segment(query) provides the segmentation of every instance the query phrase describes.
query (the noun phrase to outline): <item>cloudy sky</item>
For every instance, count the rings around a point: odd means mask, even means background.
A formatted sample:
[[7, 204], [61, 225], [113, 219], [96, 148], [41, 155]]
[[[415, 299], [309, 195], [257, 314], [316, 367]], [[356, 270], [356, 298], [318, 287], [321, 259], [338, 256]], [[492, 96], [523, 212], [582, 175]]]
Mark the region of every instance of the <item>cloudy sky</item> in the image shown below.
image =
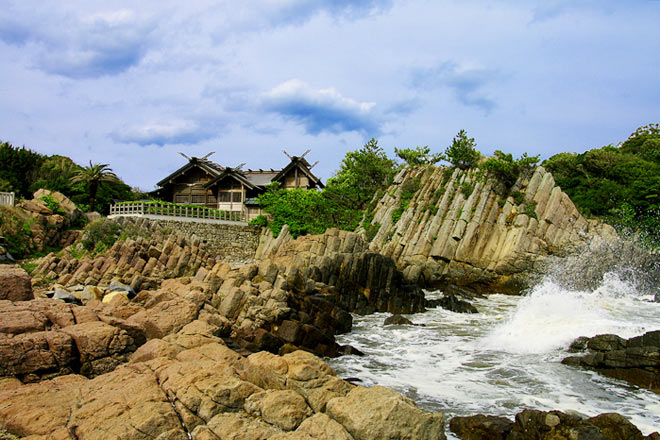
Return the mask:
[[624, 140], [640, 125], [660, 121], [660, 0], [461, 0], [390, 0], [112, 1], [76, 1], [54, 2], [4, 0], [0, 13], [0, 140], [47, 154], [66, 154], [80, 164], [106, 162], [129, 184], [147, 190], [186, 161], [177, 152], [199, 157], [214, 150], [214, 161], [231, 167], [245, 161], [250, 168], [279, 168], [288, 163], [281, 149], [297, 155], [310, 148], [309, 161], [321, 161], [314, 171], [324, 179], [330, 177], [347, 151], [358, 149], [373, 136], [391, 156], [394, 148], [429, 145], [433, 151], [444, 151], [458, 131], [465, 128], [485, 155], [499, 149], [517, 154], [540, 154], [545, 158], [560, 151], [581, 151]]

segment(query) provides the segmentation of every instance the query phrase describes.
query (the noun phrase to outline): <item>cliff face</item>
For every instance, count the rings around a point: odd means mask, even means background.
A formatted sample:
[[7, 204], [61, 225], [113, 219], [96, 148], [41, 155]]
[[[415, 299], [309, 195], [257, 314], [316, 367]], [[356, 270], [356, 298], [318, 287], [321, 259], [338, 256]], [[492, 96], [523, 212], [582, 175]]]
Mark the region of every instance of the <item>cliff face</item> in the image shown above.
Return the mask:
[[398, 175], [394, 183], [376, 204], [373, 211], [372, 229], [377, 231], [370, 244], [371, 250], [393, 258], [409, 280], [432, 286], [442, 286], [447, 284], [468, 285], [483, 292], [517, 293], [526, 286], [526, 277], [549, 255], [566, 253], [597, 237], [610, 241], [616, 240], [616, 234], [612, 227], [584, 219], [569, 198], [555, 183], [552, 175], [541, 166], [521, 177], [508, 192], [497, 180], [478, 170], [461, 171], [446, 168], [426, 167], [404, 170]]

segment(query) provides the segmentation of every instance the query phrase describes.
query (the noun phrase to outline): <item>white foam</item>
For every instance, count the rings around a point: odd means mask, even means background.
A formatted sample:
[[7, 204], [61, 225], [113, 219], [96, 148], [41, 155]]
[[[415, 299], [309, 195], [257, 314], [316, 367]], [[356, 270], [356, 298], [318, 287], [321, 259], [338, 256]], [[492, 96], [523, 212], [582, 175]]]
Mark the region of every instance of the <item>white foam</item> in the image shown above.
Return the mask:
[[458, 314], [438, 308], [408, 317], [414, 322], [425, 326], [382, 326], [387, 313], [355, 317], [353, 332], [338, 337], [340, 343], [353, 345], [366, 353], [365, 357], [346, 356], [329, 361], [340, 377], [360, 377], [363, 385], [384, 385], [406, 394], [427, 411], [444, 411], [447, 417], [484, 413], [511, 417], [525, 408], [575, 410], [590, 416], [606, 412], [620, 412], [647, 434], [660, 425], [657, 395], [590, 372], [562, 365], [558, 361], [566, 355], [565, 350], [577, 336], [591, 336], [601, 333], [614, 333], [627, 338], [660, 328], [660, 304], [649, 302], [638, 296], [632, 285], [614, 274], [607, 274], [593, 292], [570, 291], [548, 281], [542, 282], [525, 297], [494, 295], [473, 301], [480, 314]]
[[652, 329], [657, 328], [660, 320], [645, 322], [638, 313], [639, 309], [647, 307], [649, 303], [644, 302], [635, 296], [635, 291], [632, 285], [620, 279], [616, 274], [607, 273], [599, 287], [592, 292], [572, 291], [564, 289], [547, 279], [534, 288], [531, 293], [521, 299], [517, 307], [506, 321], [498, 326], [482, 340], [482, 348], [489, 350], [495, 350], [513, 353], [545, 353], [565, 348], [579, 336], [591, 337], [598, 334], [613, 333], [625, 338], [633, 336], [644, 332], [650, 323]]

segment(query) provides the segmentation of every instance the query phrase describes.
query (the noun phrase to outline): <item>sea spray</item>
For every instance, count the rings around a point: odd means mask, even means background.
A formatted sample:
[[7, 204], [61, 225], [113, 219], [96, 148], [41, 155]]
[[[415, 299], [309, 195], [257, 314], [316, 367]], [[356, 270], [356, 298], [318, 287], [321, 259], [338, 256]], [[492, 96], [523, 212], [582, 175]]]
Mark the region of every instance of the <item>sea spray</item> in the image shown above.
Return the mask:
[[576, 249], [568, 255], [549, 257], [534, 275], [531, 275], [533, 285], [538, 284], [547, 279], [564, 288], [572, 290], [584, 290], [591, 291], [597, 289], [605, 278], [606, 274], [616, 274], [620, 280], [627, 282], [640, 295], [647, 295], [651, 298], [657, 295], [660, 290], [660, 254], [646, 247], [633, 235], [628, 235], [614, 242], [596, 238], [580, 249]]
[[565, 289], [549, 279], [544, 280], [520, 300], [515, 310], [505, 322], [495, 327], [489, 335], [484, 338], [482, 342], [485, 349], [499, 350], [517, 353], [548, 353], [554, 350], [564, 349], [579, 336], [592, 336], [605, 333], [612, 333], [628, 338], [656, 328], [660, 323], [648, 322], [642, 315], [630, 314], [631, 310], [644, 308], [643, 297], [638, 294], [630, 281], [622, 280], [617, 273], [606, 273], [600, 285], [593, 291], [576, 291]]

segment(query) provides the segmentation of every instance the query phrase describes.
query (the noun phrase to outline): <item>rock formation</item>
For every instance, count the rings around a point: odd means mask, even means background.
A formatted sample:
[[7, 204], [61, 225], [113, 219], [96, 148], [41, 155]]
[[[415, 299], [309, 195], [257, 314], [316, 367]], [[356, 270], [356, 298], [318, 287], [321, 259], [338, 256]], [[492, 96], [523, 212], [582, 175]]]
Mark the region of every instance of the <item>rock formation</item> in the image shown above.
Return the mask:
[[129, 285], [134, 289], [157, 289], [163, 279], [194, 275], [201, 266], [214, 267], [215, 257], [198, 237], [187, 238], [168, 227], [161, 226], [156, 222], [145, 220], [123, 219], [119, 221], [123, 233], [130, 237], [117, 240], [106, 252], [95, 255], [86, 254], [81, 244], [69, 247], [56, 254], [52, 253], [41, 259], [37, 267], [32, 274], [37, 284], [46, 284], [50, 281], [68, 287], [76, 285], [107, 285], [113, 280], [119, 280]]
[[609, 334], [596, 336], [592, 338], [579, 338], [571, 346], [572, 351], [588, 350], [583, 356], [573, 356], [565, 358], [562, 363], [573, 366], [577, 366], [596, 371], [606, 376], [627, 381], [632, 384], [641, 387], [660, 393], [660, 331], [652, 331], [639, 336], [628, 339], [624, 339], [616, 335]]
[[30, 277], [28, 275], [23, 269], [16, 265], [4, 264], [0, 264], [0, 300], [21, 301], [26, 301], [34, 298], [32, 290]]
[[548, 255], [564, 253], [585, 243], [595, 236], [611, 241], [617, 236], [611, 227], [584, 219], [566, 194], [556, 185], [552, 175], [541, 167], [536, 167], [533, 172], [522, 175], [510, 190], [504, 190], [496, 179], [478, 170], [461, 171], [428, 166], [423, 168], [406, 169], [397, 176], [394, 183], [377, 202], [367, 218], [372, 218], [370, 229], [377, 230], [370, 245], [371, 250], [393, 258], [408, 279], [428, 285], [443, 286], [448, 284], [467, 285], [483, 292], [498, 291], [508, 293], [517, 293], [526, 286], [526, 278]]
[[309, 353], [298, 351], [281, 356], [260, 352], [244, 358], [225, 346], [216, 335], [217, 328], [206, 322], [196, 320], [162, 339], [152, 339], [133, 354], [129, 363], [91, 379], [74, 374], [26, 385], [13, 378], [0, 380], [0, 425], [12, 434], [33, 439], [173, 439], [319, 439], [362, 440], [400, 438], [415, 439], [445, 439], [442, 415], [423, 412], [409, 399], [381, 387], [367, 388], [357, 387], [336, 377], [330, 367]]
[[[63, 247], [69, 245], [79, 238], [81, 232], [69, 229], [83, 214], [66, 196], [58, 192], [41, 189], [34, 193], [34, 199], [22, 201], [17, 207], [0, 206], [0, 237], [4, 234], [8, 236], [19, 234], [27, 235], [24, 245], [27, 252], [41, 252], [47, 247]], [[53, 212], [42, 198], [47, 196], [57, 203], [57, 212]], [[19, 224], [23, 226], [19, 229], [28, 229], [20, 231], [16, 230]]]
[[480, 415], [465, 417], [455, 417], [451, 419], [449, 424], [451, 431], [463, 440], [553, 440], [576, 439], [611, 440], [652, 440], [658, 438], [658, 432], [645, 436], [631, 423], [619, 414], [613, 413], [608, 413], [589, 418], [584, 418], [577, 415], [554, 411], [547, 412], [536, 410], [525, 410], [516, 415], [514, 423], [502, 417]]

